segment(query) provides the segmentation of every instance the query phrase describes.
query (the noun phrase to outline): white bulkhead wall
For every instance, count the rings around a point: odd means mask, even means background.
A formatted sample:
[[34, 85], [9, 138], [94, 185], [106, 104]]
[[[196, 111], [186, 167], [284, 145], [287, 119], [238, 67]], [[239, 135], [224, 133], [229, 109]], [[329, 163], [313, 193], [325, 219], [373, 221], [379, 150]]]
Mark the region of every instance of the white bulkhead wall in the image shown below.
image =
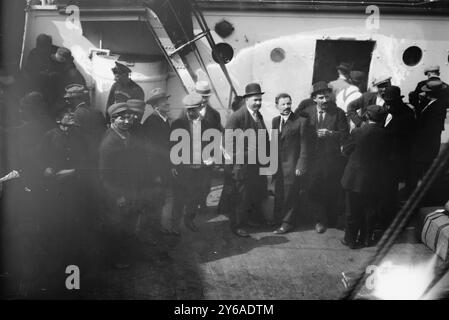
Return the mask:
[[[66, 47], [71, 50], [74, 57], [76, 66], [86, 79], [87, 85], [93, 92], [93, 103], [99, 110], [104, 111], [106, 98], [113, 81], [113, 75], [109, 68], [113, 66], [113, 61], [108, 66], [108, 70], [99, 70], [99, 66], [93, 66], [96, 61], [106, 61], [101, 56], [90, 59], [89, 55], [92, 48], [99, 48], [101, 36], [99, 31], [101, 28], [96, 29], [94, 21], [89, 21], [88, 29], [83, 31], [74, 29], [67, 21], [68, 16], [61, 14], [55, 9], [42, 10], [38, 9], [29, 11], [28, 23], [25, 33], [23, 56], [25, 64], [29, 51], [35, 47], [36, 38], [39, 34], [44, 33], [52, 36], [54, 45]], [[105, 38], [104, 31], [108, 32], [109, 47], [105, 46], [107, 41], [103, 41], [103, 49], [112, 49], [112, 53], [118, 49], [122, 52], [153, 55], [161, 54], [149, 31], [142, 33], [127, 27], [127, 18], [118, 16], [106, 21], [97, 22], [103, 25], [103, 38]], [[173, 119], [182, 111], [182, 99], [184, 95], [184, 89], [180, 81], [173, 72], [168, 72], [166, 80], [161, 81], [162, 75], [146, 74], [138, 74], [137, 70], [131, 74], [131, 78], [137, 82], [143, 87], [147, 99], [150, 89], [155, 86], [163, 86], [171, 95], [170, 101]], [[149, 68], [144, 66], [143, 70], [151, 69], [158, 70], [167, 70], [161, 66], [156, 66]], [[133, 70], [141, 64], [136, 63], [128, 66]], [[153, 81], [148, 78], [153, 78], [158, 81]]]
[[[234, 58], [226, 65], [236, 88], [239, 94], [243, 94], [246, 83], [254, 81], [260, 82], [264, 92], [262, 112], [266, 122], [270, 126], [272, 117], [278, 114], [274, 108], [274, 97], [281, 92], [286, 92], [292, 95], [294, 108], [303, 99], [308, 98], [312, 81], [316, 40], [372, 40], [376, 42], [371, 61], [368, 84], [377, 76], [385, 73], [392, 76], [392, 83], [401, 87], [402, 93], [407, 101], [409, 92], [414, 89], [417, 83], [425, 78], [423, 72], [426, 66], [438, 64], [441, 69], [441, 76], [444, 81], [449, 82], [448, 56], [449, 52], [449, 20], [445, 17], [390, 15], [383, 15], [380, 11], [379, 29], [368, 29], [366, 23], [369, 14], [345, 14], [253, 12], [204, 11], [205, 18], [216, 42], [226, 42], [234, 48]], [[199, 47], [207, 61], [208, 67], [222, 100], [228, 102], [229, 88], [220, 69], [211, 57], [210, 48], [203, 37]], [[421, 61], [416, 66], [408, 66], [402, 61], [403, 51], [411, 46], [419, 46], [423, 53]], [[235, 31], [227, 38], [223, 39], [213, 31], [215, 24], [225, 19], [234, 25]], [[285, 51], [285, 59], [280, 62], [273, 62], [270, 58], [271, 51], [278, 47]], [[201, 33], [198, 25], [194, 23], [195, 33]]]

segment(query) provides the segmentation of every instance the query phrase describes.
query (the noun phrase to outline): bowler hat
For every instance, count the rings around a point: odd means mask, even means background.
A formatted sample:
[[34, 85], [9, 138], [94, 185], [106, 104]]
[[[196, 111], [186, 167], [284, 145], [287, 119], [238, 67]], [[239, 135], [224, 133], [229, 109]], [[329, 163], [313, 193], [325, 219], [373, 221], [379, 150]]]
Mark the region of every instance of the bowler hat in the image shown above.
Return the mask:
[[385, 88], [383, 92], [382, 93], [382, 99], [386, 101], [394, 101], [402, 99], [404, 97], [401, 95], [401, 91], [399, 87], [395, 86], [391, 86], [386, 88]]
[[82, 96], [88, 93], [88, 91], [83, 84], [71, 84], [65, 87], [65, 93], [64, 98], [70, 98]]
[[245, 88], [245, 94], [242, 96], [245, 98], [254, 95], [262, 95], [266, 92], [263, 92], [262, 93], [260, 84], [256, 83], [249, 83]]
[[192, 92], [184, 97], [182, 101], [186, 109], [194, 108], [197, 107], [201, 106], [203, 99], [201, 95], [195, 92]]
[[341, 70], [347, 72], [345, 73], [349, 73], [351, 70], [352, 69], [350, 64], [348, 63], [343, 62], [339, 64], [336, 68], [337, 70]]
[[331, 91], [331, 89], [325, 81], [319, 81], [315, 83], [312, 86], [311, 90], [311, 94], [312, 96], [316, 94], [317, 93], [325, 91]]
[[107, 110], [108, 113], [111, 118], [115, 115], [116, 115], [125, 111], [130, 111], [129, 107], [128, 107], [127, 103], [123, 102], [119, 102], [119, 103], [112, 104]]
[[440, 67], [437, 65], [431, 65], [433, 66], [429, 66], [424, 69], [424, 75], [427, 75], [428, 72], [438, 72], [440, 71]]
[[366, 112], [366, 113], [371, 121], [378, 122], [383, 122], [385, 119], [387, 115], [387, 112], [385, 108], [381, 106], [377, 105], [371, 105], [367, 107]]
[[115, 62], [116, 67], [112, 68], [112, 72], [115, 74], [127, 74], [131, 73], [131, 69], [124, 65], [118, 62]]
[[145, 110], [145, 103], [143, 100], [135, 99], [131, 99], [126, 102], [126, 103], [131, 111], [141, 114], [144, 114]]
[[167, 98], [171, 96], [169, 94], [168, 96], [164, 89], [159, 88], [155, 88], [150, 92], [150, 96], [146, 102], [148, 104], [152, 104], [156, 102], [158, 100], [162, 98]]
[[431, 79], [427, 81], [426, 84], [421, 87], [421, 91], [426, 92], [439, 92], [442, 90], [443, 90], [447, 89], [447, 85], [442, 82], [441, 80], [437, 79]]

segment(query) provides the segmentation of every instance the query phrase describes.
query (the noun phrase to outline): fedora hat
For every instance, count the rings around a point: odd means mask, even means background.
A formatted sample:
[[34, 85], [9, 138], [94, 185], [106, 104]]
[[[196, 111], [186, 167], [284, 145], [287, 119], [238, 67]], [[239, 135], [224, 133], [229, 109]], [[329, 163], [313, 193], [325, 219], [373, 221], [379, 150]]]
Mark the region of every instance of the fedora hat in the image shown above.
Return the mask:
[[211, 89], [209, 83], [206, 81], [198, 81], [195, 85], [195, 92], [203, 96], [211, 96]]
[[262, 93], [260, 84], [256, 83], [251, 83], [245, 86], [245, 94], [242, 96], [245, 98], [254, 95], [262, 95], [266, 92], [263, 92]]
[[439, 92], [442, 90], [448, 89], [446, 88], [449, 87], [440, 80], [436, 79], [431, 79], [426, 82], [426, 84], [421, 87], [421, 91], [426, 92]]
[[312, 85], [311, 92], [312, 97], [315, 94], [319, 92], [326, 91], [331, 91], [331, 89], [325, 81], [318, 81]]

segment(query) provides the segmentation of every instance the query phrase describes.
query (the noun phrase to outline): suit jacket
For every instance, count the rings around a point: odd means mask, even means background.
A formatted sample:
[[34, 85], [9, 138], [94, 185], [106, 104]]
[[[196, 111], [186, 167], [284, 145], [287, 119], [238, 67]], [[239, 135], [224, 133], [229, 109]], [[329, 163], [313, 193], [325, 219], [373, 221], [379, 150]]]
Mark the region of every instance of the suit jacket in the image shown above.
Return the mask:
[[[299, 170], [302, 172], [306, 171], [307, 165], [308, 150], [310, 142], [310, 133], [307, 129], [307, 119], [291, 113], [288, 119], [283, 126], [281, 131], [278, 136], [278, 151], [279, 167], [275, 177], [282, 175], [284, 183], [289, 184], [294, 182], [296, 178], [295, 171]], [[279, 129], [281, 121], [281, 116], [278, 116], [272, 119], [272, 129]]]
[[438, 155], [441, 142], [441, 133], [444, 129], [444, 123], [446, 116], [446, 102], [442, 99], [438, 99], [424, 107], [421, 111], [417, 113], [417, 122], [415, 135], [412, 150], [412, 159], [416, 162], [430, 162]]
[[[226, 124], [225, 129], [233, 129], [231, 130], [240, 129], [244, 131], [249, 129], [254, 130], [255, 135], [257, 143], [255, 144], [250, 144], [245, 140], [243, 149], [236, 148], [236, 140], [234, 137], [234, 147], [232, 151], [229, 147], [230, 141], [225, 141], [225, 147], [228, 153], [233, 156], [234, 163], [234, 167], [244, 167], [248, 165], [248, 155], [254, 152], [257, 159], [257, 148], [264, 142], [268, 154], [269, 148], [269, 144], [268, 133], [264, 136], [263, 141], [259, 141], [259, 138], [257, 132], [257, 126], [252, 116], [245, 105], [238, 110], [231, 114]], [[242, 152], [245, 160], [243, 164], [236, 164], [236, 159]], [[261, 122], [264, 129], [266, 129], [266, 127], [262, 116], [259, 112]]]
[[302, 115], [307, 117], [309, 126], [311, 130], [311, 136], [313, 147], [310, 153], [312, 160], [319, 157], [332, 159], [330, 158], [340, 157], [341, 153], [340, 147], [345, 143], [349, 133], [349, 126], [344, 111], [338, 107], [328, 106], [324, 119], [323, 128], [333, 131], [331, 135], [324, 138], [318, 139], [317, 131], [318, 117], [316, 104], [310, 106], [303, 111]]
[[[372, 92], [364, 92], [360, 98], [356, 99], [350, 103], [349, 104], [347, 108], [347, 117], [358, 127], [362, 124], [363, 120], [363, 118], [362, 118], [366, 111], [366, 109], [369, 105], [373, 105], [376, 104], [377, 94], [378, 93]], [[361, 110], [362, 117], [357, 114], [357, 110]]]
[[[421, 104], [419, 97], [420, 93], [422, 92], [421, 89], [427, 82], [427, 81], [431, 79], [434, 80], [441, 80], [439, 77], [435, 76], [429, 79], [425, 80], [419, 82], [416, 87], [415, 90], [409, 93], [409, 103], [413, 105], [416, 108], [420, 108], [420, 104]], [[442, 91], [441, 94], [441, 98], [442, 98], [448, 102], [448, 106], [446, 107], [449, 107], [449, 87], [447, 87], [447, 89]], [[444, 85], [448, 86], [447, 84], [443, 82]]]
[[154, 159], [153, 163], [157, 167], [157, 171], [161, 173], [161, 177], [166, 178], [169, 173], [170, 165], [170, 138], [171, 126], [169, 122], [165, 122], [155, 111], [146, 119], [142, 126], [142, 129], [147, 142], [147, 148], [150, 158]]
[[[198, 141], [194, 141], [192, 134], [191, 122], [188, 118], [186, 114], [183, 114], [173, 122], [171, 128], [171, 132], [178, 129], [183, 129], [187, 131], [189, 135], [190, 143], [189, 150], [190, 148], [190, 159], [188, 164], [184, 164], [176, 165], [177, 168], [181, 169], [185, 167], [191, 167], [191, 165], [200, 166], [205, 166], [202, 161], [207, 159], [201, 159], [201, 164], [193, 164], [194, 144]], [[201, 121], [201, 138], [203, 134], [206, 130], [211, 128], [211, 125], [203, 119]], [[206, 141], [202, 141], [202, 138], [200, 142], [201, 144], [201, 152], [204, 148], [210, 142]], [[170, 141], [170, 147], [173, 148], [176, 144], [180, 143], [181, 139], [176, 140], [178, 141]]]
[[222, 131], [221, 118], [220, 113], [209, 105], [208, 103], [205, 108], [205, 110], [204, 119], [210, 124], [211, 128], [214, 128], [218, 130]]
[[391, 142], [388, 131], [382, 125], [370, 123], [362, 127], [354, 129], [351, 133], [351, 138], [355, 144], [355, 148], [350, 157], [341, 180], [342, 185], [346, 190], [366, 194], [373, 194], [380, 195], [385, 188], [388, 178], [385, 173], [384, 169], [388, 167], [391, 150]]

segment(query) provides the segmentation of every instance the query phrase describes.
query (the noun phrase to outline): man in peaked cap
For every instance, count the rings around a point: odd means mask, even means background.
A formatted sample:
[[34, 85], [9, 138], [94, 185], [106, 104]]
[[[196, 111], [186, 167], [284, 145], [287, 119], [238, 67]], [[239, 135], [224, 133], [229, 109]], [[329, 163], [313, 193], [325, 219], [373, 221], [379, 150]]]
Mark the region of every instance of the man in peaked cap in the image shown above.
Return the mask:
[[355, 128], [351, 133], [350, 140], [354, 147], [353, 151], [350, 155], [349, 160], [344, 172], [341, 183], [346, 191], [346, 196], [348, 205], [346, 220], [345, 235], [341, 243], [353, 249], [364, 246], [368, 247], [374, 244], [374, 230], [379, 218], [379, 214], [385, 195], [385, 190], [389, 177], [385, 174], [378, 174], [384, 172], [385, 168], [388, 168], [391, 152], [391, 141], [388, 130], [383, 126], [387, 113], [384, 107], [376, 105], [371, 105], [366, 108], [367, 123], [364, 127]]
[[135, 82], [130, 78], [131, 69], [119, 62], [115, 62], [115, 66], [112, 70], [114, 77], [115, 81], [110, 90], [107, 102], [106, 109], [111, 105], [115, 103], [121, 102], [125, 102], [132, 99], [144, 100], [144, 92], [142, 88]]
[[183, 163], [174, 166], [172, 171], [175, 179], [174, 188], [173, 229], [177, 229], [182, 212], [185, 207], [184, 223], [187, 228], [193, 231], [199, 231], [194, 221], [199, 205], [202, 201], [203, 191], [209, 175], [210, 167], [202, 157], [202, 151], [206, 143], [202, 141], [194, 140], [194, 134], [198, 129], [201, 135], [208, 129], [211, 129], [209, 123], [205, 122], [200, 114], [203, 100], [200, 94], [193, 92], [184, 97], [183, 103], [187, 111], [172, 123], [171, 132], [182, 130], [188, 133], [190, 139], [187, 142], [182, 140], [173, 142], [172, 146], [188, 143], [190, 158], [187, 163]]
[[[409, 102], [416, 108], [420, 108], [422, 104], [426, 104], [425, 97], [425, 93], [420, 89], [426, 84], [428, 80], [440, 80], [440, 67], [437, 65], [432, 65], [424, 68], [424, 75], [428, 78], [419, 82], [416, 87], [415, 90], [409, 93]], [[442, 96], [445, 96], [445, 100], [448, 101], [449, 106], [449, 88], [441, 92]]]
[[[363, 122], [363, 117], [366, 111], [367, 106], [372, 105], [379, 105], [384, 106], [385, 102], [382, 97], [382, 93], [386, 87], [391, 86], [391, 77], [387, 75], [382, 75], [375, 78], [372, 85], [376, 88], [377, 92], [367, 92], [363, 93], [361, 97], [351, 102], [347, 107], [347, 116], [355, 125], [357, 127], [361, 126]], [[359, 115], [358, 110], [360, 113]]]
[[303, 112], [304, 116], [308, 118], [308, 125], [311, 129], [312, 133], [312, 149], [309, 155], [311, 165], [309, 169], [309, 173], [308, 200], [315, 213], [315, 229], [317, 233], [324, 233], [329, 225], [335, 225], [339, 214], [338, 197], [342, 191], [339, 183], [344, 165], [344, 159], [341, 157], [340, 148], [346, 140], [349, 130], [348, 123], [344, 111], [333, 104], [329, 103], [331, 90], [325, 81], [320, 81], [312, 85], [311, 94], [314, 104], [306, 108]]
[[[225, 148], [228, 154], [232, 156], [233, 160], [232, 164], [227, 165], [226, 170], [232, 171], [233, 183], [235, 186], [237, 198], [235, 201], [236, 205], [229, 214], [230, 220], [231, 231], [238, 236], [243, 237], [249, 237], [247, 229], [249, 227], [259, 226], [265, 223], [262, 213], [262, 205], [268, 194], [266, 176], [260, 174], [260, 169], [262, 166], [258, 160], [255, 164], [250, 163], [248, 155], [251, 153], [258, 154], [258, 149], [261, 144], [266, 144], [266, 150], [269, 150], [269, 145], [268, 132], [263, 138], [256, 133], [260, 130], [266, 130], [264, 120], [259, 111], [262, 105], [262, 96], [264, 93], [258, 83], [250, 83], [245, 87], [244, 104], [238, 110], [231, 114], [225, 126], [225, 130], [234, 130], [235, 133], [239, 128], [243, 131], [250, 130], [254, 130], [257, 137], [257, 144], [250, 144], [246, 141], [243, 149], [235, 150], [231, 148], [231, 141], [225, 141]], [[236, 160], [240, 158], [239, 153], [243, 153], [244, 157], [244, 163], [236, 163]], [[242, 137], [236, 137], [237, 140]]]

